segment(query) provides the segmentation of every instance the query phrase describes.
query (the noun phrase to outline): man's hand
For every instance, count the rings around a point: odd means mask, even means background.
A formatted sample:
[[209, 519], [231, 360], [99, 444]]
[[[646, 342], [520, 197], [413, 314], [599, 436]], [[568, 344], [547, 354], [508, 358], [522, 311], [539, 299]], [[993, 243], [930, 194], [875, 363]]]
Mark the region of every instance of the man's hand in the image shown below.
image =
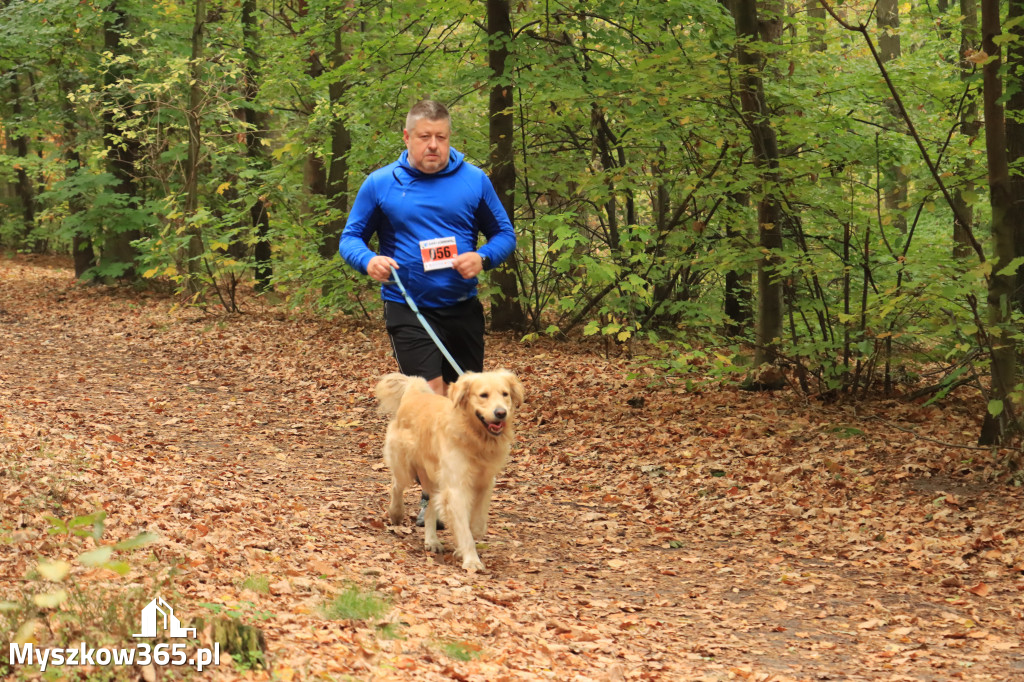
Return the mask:
[[391, 267], [398, 271], [399, 267], [396, 261], [389, 257], [378, 255], [371, 258], [367, 265], [367, 274], [374, 279], [382, 283], [388, 282], [391, 277]]
[[453, 264], [454, 269], [465, 279], [470, 279], [477, 276], [483, 269], [483, 260], [481, 255], [476, 252], [468, 252], [460, 254], [454, 259]]

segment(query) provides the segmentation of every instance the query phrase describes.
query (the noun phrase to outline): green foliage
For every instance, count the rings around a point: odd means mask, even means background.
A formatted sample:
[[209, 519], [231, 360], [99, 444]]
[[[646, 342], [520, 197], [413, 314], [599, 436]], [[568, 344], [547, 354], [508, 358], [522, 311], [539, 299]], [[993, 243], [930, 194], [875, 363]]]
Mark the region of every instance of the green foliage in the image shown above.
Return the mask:
[[270, 594], [270, 582], [268, 576], [261, 574], [254, 574], [246, 577], [241, 584], [242, 589], [247, 589], [262, 594]]
[[[82, 641], [95, 648], [131, 643], [141, 610], [157, 590], [168, 587], [170, 575], [161, 576], [154, 572], [150, 577], [156, 582], [144, 588], [136, 580], [129, 584], [121, 581], [132, 569], [128, 556], [152, 543], [158, 536], [145, 532], [114, 544], [103, 544], [105, 512], [95, 513], [63, 519], [49, 516], [47, 533], [58, 541], [50, 546], [50, 557], [41, 557], [25, 577], [20, 594], [0, 595], [0, 630], [5, 633], [7, 641], [22, 644], [29, 642], [60, 648], [77, 647]], [[31, 671], [14, 669], [5, 650], [0, 653], [0, 673], [7, 679], [19, 679]], [[108, 679], [120, 679], [116, 670], [110, 670]], [[104, 580], [96, 580], [97, 572], [109, 577]], [[90, 579], [82, 579], [85, 572], [95, 574]]]
[[[232, 663], [237, 670], [249, 670], [264, 669], [268, 667], [266, 642], [264, 634], [259, 628], [243, 623], [240, 618], [240, 612], [233, 609], [226, 615], [216, 615], [211, 618], [198, 617], [194, 623], [196, 630], [208, 633], [211, 641], [223, 651], [231, 655]], [[203, 606], [209, 608], [216, 614], [220, 613], [219, 605], [205, 604]]]
[[[748, 370], [757, 300], [753, 279], [765, 254], [758, 245], [758, 203], [769, 198], [784, 207], [783, 247], [770, 255], [785, 296], [786, 325], [776, 348], [795, 385], [809, 393], [856, 396], [905, 381], [908, 388], [923, 374], [894, 367], [930, 368], [941, 396], [987, 371], [986, 342], [1000, 336], [971, 301], [983, 300], [990, 269], [952, 255], [952, 210], [892, 106], [890, 93], [862, 37], [826, 20], [820, 51], [804, 15], [783, 18], [781, 38], [748, 46], [763, 54], [764, 114], [778, 137], [778, 165], [769, 176], [757, 162], [740, 101], [738, 47], [734, 22], [722, 3], [711, 0], [625, 4], [615, 1], [514, 3], [506, 73], [493, 75], [488, 65], [483, 3], [398, 0], [347, 5], [315, 0], [296, 6], [259, 2], [255, 35], [244, 36], [239, 5], [218, 6], [206, 18], [199, 108], [190, 112], [192, 4], [119, 2], [109, 8], [45, 0], [0, 8], [0, 111], [5, 138], [29, 140], [29, 153], [0, 155], [0, 182], [9, 187], [24, 170], [34, 179], [36, 211], [31, 231], [13, 202], [0, 215], [0, 245], [66, 250], [79, 243], [94, 259], [86, 278], [159, 280], [197, 304], [239, 310], [238, 290], [252, 281], [258, 247], [271, 247], [272, 285], [293, 304], [374, 319], [379, 305], [376, 285], [330, 257], [356, 189], [369, 172], [399, 156], [404, 112], [417, 98], [434, 97], [454, 106], [453, 144], [473, 162], [489, 167], [488, 92], [494, 84], [513, 89], [519, 301], [527, 318], [526, 336], [601, 337], [632, 349], [637, 339], [653, 342], [656, 352], [637, 360], [660, 373], [693, 382], [740, 380]], [[971, 208], [975, 237], [987, 250], [984, 144], [960, 119], [979, 95], [980, 77], [961, 74], [958, 8], [940, 16], [929, 6], [899, 8], [903, 55], [885, 66], [946, 186]], [[345, 193], [331, 197], [327, 182], [339, 122], [350, 137]], [[199, 119], [198, 208], [187, 207], [189, 113]], [[894, 209], [883, 197], [897, 167], [906, 178], [907, 200]], [[728, 319], [726, 282], [738, 282], [740, 319]], [[119, 11], [126, 16], [115, 48], [107, 31]], [[270, 231], [262, 234], [251, 209], [267, 206]], [[1007, 96], [1016, 90], [1016, 75], [1007, 70]]]
[[374, 592], [366, 592], [356, 585], [351, 585], [322, 607], [321, 611], [324, 617], [333, 620], [371, 620], [379, 618], [390, 610], [390, 605], [387, 600]]
[[377, 626], [378, 633], [381, 638], [387, 640], [403, 640], [407, 638], [402, 633], [401, 624], [395, 623], [383, 623]]
[[[227, 618], [238, 620], [245, 618], [252, 618], [260, 621], [271, 620], [275, 615], [271, 612], [258, 609], [252, 601], [241, 601], [235, 604], [229, 605], [214, 603], [200, 603], [199, 607], [203, 608], [218, 616], [222, 615]], [[268, 581], [266, 576], [251, 576], [243, 583], [243, 587], [252, 580], [257, 587]], [[266, 590], [255, 590], [269, 594], [269, 584]]]
[[470, 643], [459, 641], [450, 641], [446, 642], [442, 642], [438, 645], [441, 651], [448, 657], [454, 660], [462, 662], [467, 662], [473, 660], [481, 655], [481, 651], [479, 646]]
[[[735, 346], [716, 347], [710, 343], [695, 345], [680, 341], [672, 343], [662, 342], [654, 345], [658, 350], [658, 354], [637, 358], [641, 363], [669, 375], [685, 377], [687, 391], [697, 391], [716, 384], [739, 384], [750, 370], [749, 364], [740, 348]], [[643, 374], [636, 374], [633, 378], [639, 378]]]

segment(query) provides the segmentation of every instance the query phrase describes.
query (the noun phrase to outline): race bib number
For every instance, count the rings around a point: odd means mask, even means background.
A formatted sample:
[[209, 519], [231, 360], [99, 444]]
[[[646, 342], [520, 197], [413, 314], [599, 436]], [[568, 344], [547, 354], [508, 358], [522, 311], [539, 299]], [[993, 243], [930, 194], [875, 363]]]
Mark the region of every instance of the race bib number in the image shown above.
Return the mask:
[[453, 267], [453, 261], [458, 254], [455, 236], [420, 241], [420, 245], [424, 270], [429, 271]]

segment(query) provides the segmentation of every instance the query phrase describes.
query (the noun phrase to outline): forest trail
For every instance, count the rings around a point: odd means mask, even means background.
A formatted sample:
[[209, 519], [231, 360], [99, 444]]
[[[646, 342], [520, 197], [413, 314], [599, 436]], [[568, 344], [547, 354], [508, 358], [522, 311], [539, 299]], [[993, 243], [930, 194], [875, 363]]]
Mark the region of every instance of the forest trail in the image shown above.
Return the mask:
[[[184, 617], [203, 614], [202, 603], [222, 604], [265, 631], [271, 674], [225, 664], [203, 675], [215, 679], [516, 680], [1005, 680], [1024, 679], [1024, 493], [989, 480], [988, 453], [948, 445], [972, 443], [979, 424], [964, 399], [928, 407], [891, 401], [830, 407], [788, 392], [650, 390], [628, 377], [628, 363], [569, 344], [521, 345], [503, 335], [488, 336], [488, 367], [507, 367], [521, 376], [527, 392], [511, 463], [498, 481], [483, 558], [488, 572], [469, 576], [451, 556], [425, 552], [420, 528], [386, 526], [387, 473], [379, 457], [385, 423], [371, 398], [375, 378], [395, 368], [378, 321], [315, 319], [246, 299], [242, 316], [214, 316], [157, 295], [77, 285], [62, 262], [0, 257], [0, 576], [0, 599], [11, 598], [40, 557], [55, 552], [45, 516], [68, 517], [106, 510], [106, 543], [149, 530], [157, 534], [156, 559], [183, 567], [166, 597]], [[354, 584], [388, 598], [389, 612], [375, 621], [329, 620], [318, 609]], [[268, 594], [241, 586], [252, 575], [270, 576]], [[419, 492], [406, 497], [411, 517]], [[451, 656], [453, 642], [467, 655]]]

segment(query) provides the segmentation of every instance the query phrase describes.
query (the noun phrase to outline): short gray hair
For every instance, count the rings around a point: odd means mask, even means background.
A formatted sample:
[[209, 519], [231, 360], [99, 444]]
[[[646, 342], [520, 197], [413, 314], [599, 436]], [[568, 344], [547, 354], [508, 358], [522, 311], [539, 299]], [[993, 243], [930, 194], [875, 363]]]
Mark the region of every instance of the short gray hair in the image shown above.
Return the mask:
[[451, 127], [451, 118], [448, 109], [441, 103], [434, 100], [426, 99], [418, 102], [411, 108], [406, 118], [405, 126], [405, 130], [412, 130], [420, 119], [426, 119], [432, 121], [436, 121], [445, 120]]

